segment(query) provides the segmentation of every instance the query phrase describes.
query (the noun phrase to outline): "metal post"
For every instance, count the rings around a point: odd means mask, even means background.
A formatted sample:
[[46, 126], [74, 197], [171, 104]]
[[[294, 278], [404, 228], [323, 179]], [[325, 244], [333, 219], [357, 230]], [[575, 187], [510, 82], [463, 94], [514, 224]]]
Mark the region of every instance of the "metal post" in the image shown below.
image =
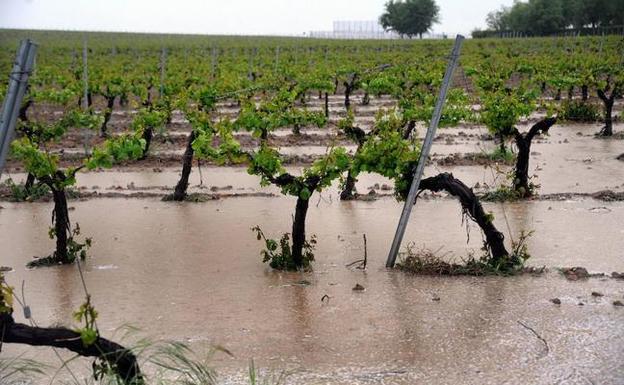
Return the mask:
[[[89, 96], [88, 73], [88, 52], [87, 41], [86, 37], [83, 41], [83, 53], [82, 57], [83, 65], [83, 81], [84, 85], [83, 94], [83, 110], [86, 112], [89, 108], [88, 94]], [[88, 156], [89, 152], [90, 133], [88, 128], [84, 127], [82, 128], [83, 136], [83, 144], [85, 156]]]
[[460, 54], [461, 48], [464, 38], [462, 35], [457, 35], [449, 62], [444, 76], [438, 99], [437, 99], [432, 119], [424, 141], [422, 147], [418, 165], [417, 165], [407, 199], [405, 203], [388, 257], [386, 267], [390, 268], [394, 267], [398, 253], [406, 228], [419, 188], [424, 169], [441, 116], [446, 97]]
[[212, 49], [211, 72], [211, 75], [213, 79], [216, 78], [216, 74], [217, 58], [217, 50], [214, 46]]
[[166, 58], [167, 52], [165, 47], [162, 47], [161, 51], [160, 62], [160, 82], [159, 93], [159, 97], [162, 98], [164, 94], [164, 90], [165, 74]]
[[0, 117], [0, 177], [12, 142], [19, 112], [24, 95], [26, 91], [28, 79], [33, 67], [37, 46], [28, 39], [22, 41], [16, 55], [16, 59], [9, 78], [9, 83], [2, 110]]
[[217, 77], [217, 49], [214, 47], [212, 47], [212, 58], [210, 66], [210, 73], [213, 79]]
[[85, 111], [89, 109], [88, 98], [89, 87], [88, 84], [88, 64], [87, 62], [88, 58], [88, 54], [87, 41], [85, 38], [83, 41], [83, 52], [82, 56], [83, 66], [83, 85], [84, 83], [83, 92], [83, 108]]
[[248, 55], [248, 78], [249, 80], [253, 80], [253, 51], [250, 47]]

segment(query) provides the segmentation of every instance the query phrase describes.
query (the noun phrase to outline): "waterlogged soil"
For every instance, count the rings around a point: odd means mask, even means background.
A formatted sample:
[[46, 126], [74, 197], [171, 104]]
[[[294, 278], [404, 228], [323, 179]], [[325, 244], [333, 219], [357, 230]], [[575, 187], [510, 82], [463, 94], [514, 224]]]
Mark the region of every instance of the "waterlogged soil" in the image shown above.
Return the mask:
[[[198, 351], [220, 344], [235, 355], [216, 354], [211, 361], [224, 383], [247, 383], [246, 374], [250, 358], [268, 377], [289, 373], [288, 384], [416, 384], [585, 383], [620, 384], [624, 378], [624, 308], [612, 304], [624, 300], [624, 281], [607, 277], [613, 271], [624, 272], [624, 202], [607, 203], [588, 199], [560, 201], [533, 201], [505, 204], [485, 203], [500, 229], [517, 237], [522, 230], [535, 232], [528, 240], [532, 266], [546, 266], [548, 271], [542, 276], [448, 278], [415, 276], [383, 268], [401, 206], [393, 200], [339, 202], [326, 196], [312, 199], [307, 232], [319, 236], [314, 271], [306, 273], [279, 273], [260, 264], [260, 244], [249, 228], [259, 224], [270, 237], [288, 230], [295, 199], [285, 197], [225, 199], [201, 203], [168, 203], [153, 199], [104, 199], [71, 202], [71, 219], [79, 223], [83, 234], [95, 238], [91, 256], [83, 265], [87, 284], [100, 315], [98, 322], [102, 334], [121, 336], [115, 329], [129, 323], [142, 331], [134, 332], [128, 343], [139, 336], [187, 342]], [[29, 270], [23, 266], [32, 256], [50, 253], [54, 243], [46, 237], [52, 203], [3, 203], [0, 212], [0, 241], [4, 246], [2, 264], [13, 268], [6, 279], [18, 289], [24, 281], [24, 294], [38, 325], [73, 325], [70, 312], [82, 303], [84, 296], [76, 265]], [[458, 260], [470, 251], [478, 254], [481, 242], [480, 230], [470, 223], [468, 239], [457, 201], [437, 198], [421, 200], [415, 208], [404, 242], [433, 250], [446, 260]], [[10, 357], [20, 353], [59, 366], [59, 361], [49, 350], [4, 345], [2, 353]], [[604, 276], [571, 282], [557, 272], [557, 267], [584, 266], [592, 273], [608, 273]], [[346, 265], [364, 256], [363, 233], [367, 235], [368, 268], [364, 271]], [[70, 364], [76, 373], [86, 373], [88, 361], [80, 359]], [[364, 291], [351, 290], [358, 283]], [[62, 370], [59, 379], [70, 376]], [[550, 302], [558, 297], [560, 306]]]
[[[624, 191], [624, 163], [621, 159], [624, 149], [624, 141], [617, 139], [597, 139], [593, 135], [597, 128], [590, 125], [556, 125], [549, 136], [536, 138], [531, 149], [530, 174], [533, 178], [532, 182], [540, 186], [537, 199], [552, 199], [553, 195], [560, 195], [565, 198], [572, 194], [588, 195], [607, 190], [621, 195]], [[470, 129], [461, 128], [441, 129], [432, 148], [431, 159], [425, 173], [427, 177], [442, 172], [451, 172], [478, 192], [487, 192], [509, 182], [507, 174], [513, 169], [513, 161], [491, 160], [488, 156], [497, 146], [494, 141], [488, 140], [485, 128], [475, 127]], [[77, 188], [84, 197], [108, 197], [123, 194], [142, 196], [140, 192], [163, 196], [172, 191], [179, 177], [182, 149], [173, 152], [158, 153], [143, 161], [117, 166], [110, 170], [95, 172], [81, 172], [77, 178]], [[216, 167], [202, 161], [200, 168], [195, 161], [191, 174], [189, 192], [222, 195], [265, 193], [279, 194], [279, 188], [261, 188], [257, 177], [248, 175], [244, 165], [236, 167]], [[324, 155], [328, 148], [324, 146], [291, 145], [281, 147], [280, 151], [290, 160], [287, 170], [295, 174], [299, 174], [306, 160]], [[387, 187], [392, 185], [391, 181], [376, 175], [361, 174], [356, 187], [361, 194], [368, 194], [372, 189], [381, 194], [387, 193]], [[25, 180], [21, 166], [16, 164], [3, 175], [2, 181], [10, 177], [17, 182]], [[5, 188], [0, 190], [0, 199], [10, 199], [10, 191]], [[337, 185], [328, 190], [331, 196], [337, 194]], [[351, 144], [348, 148], [352, 153], [357, 149]], [[624, 130], [624, 126], [617, 125], [616, 130]]]

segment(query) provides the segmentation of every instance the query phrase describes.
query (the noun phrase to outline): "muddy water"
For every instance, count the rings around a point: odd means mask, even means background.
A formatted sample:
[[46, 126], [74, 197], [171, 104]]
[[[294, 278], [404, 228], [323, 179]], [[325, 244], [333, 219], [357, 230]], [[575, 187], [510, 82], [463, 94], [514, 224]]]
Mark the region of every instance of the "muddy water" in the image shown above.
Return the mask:
[[[624, 283], [606, 278], [570, 283], [553, 272], [544, 277], [490, 278], [448, 278], [414, 277], [382, 269], [401, 206], [389, 198], [374, 202], [331, 202], [314, 197], [309, 213], [308, 230], [319, 237], [314, 273], [290, 274], [270, 272], [260, 264], [260, 246], [249, 228], [259, 223], [271, 237], [288, 230], [294, 201], [288, 198], [251, 198], [222, 200], [198, 204], [174, 204], [151, 200], [103, 199], [72, 203], [71, 219], [80, 223], [84, 235], [94, 236], [95, 243], [85, 267], [87, 282], [100, 315], [99, 325], [106, 335], [129, 321], [152, 337], [187, 341], [200, 350], [210, 344], [223, 344], [235, 354], [235, 359], [216, 355], [213, 362], [226, 383], [244, 383], [244, 371], [250, 357], [271, 373], [294, 372], [288, 383], [327, 384], [426, 383], [430, 384], [579, 383], [620, 384], [624, 378], [624, 312], [610, 303], [624, 298]], [[533, 264], [551, 267], [581, 265], [594, 272], [624, 271], [624, 204], [588, 201], [528, 202], [503, 206], [513, 235], [522, 230], [536, 230], [529, 243]], [[27, 271], [22, 265], [33, 255], [42, 255], [52, 250], [52, 242], [46, 237], [51, 204], [4, 204], [0, 214], [0, 241], [4, 245], [1, 262], [16, 269], [6, 277], [16, 287], [24, 279], [27, 299], [39, 324], [71, 324], [71, 309], [77, 308], [83, 299], [76, 266]], [[473, 225], [468, 245], [456, 201], [440, 199], [419, 202], [404, 241], [459, 256], [480, 246], [480, 234]], [[362, 233], [368, 234], [369, 269], [364, 272], [344, 265], [363, 256]], [[485, 208], [494, 212], [499, 229], [506, 228], [501, 205], [490, 204]], [[49, 351], [28, 349], [29, 354], [52, 361]], [[548, 351], [543, 343], [517, 321], [534, 328], [548, 343]], [[23, 348], [5, 347], [3, 354], [15, 354]], [[367, 288], [364, 292], [351, 291], [356, 282]], [[559, 307], [548, 301], [556, 296], [563, 301]], [[591, 291], [599, 291], [606, 296], [593, 299]], [[330, 296], [329, 302], [320, 302], [324, 295]]]
[[[270, 237], [289, 230], [294, 201], [288, 197], [226, 199], [199, 204], [164, 203], [157, 200], [96, 199], [83, 202], [70, 201], [72, 220], [80, 223], [84, 235], [94, 237], [93, 257], [86, 262], [86, 278], [100, 316], [99, 326], [106, 336], [128, 321], [143, 330], [143, 335], [187, 341], [200, 350], [211, 344], [223, 344], [235, 354], [235, 359], [217, 355], [213, 361], [226, 383], [245, 383], [245, 369], [250, 358], [271, 373], [294, 372], [288, 383], [298, 384], [459, 384], [550, 384], [624, 384], [624, 312], [610, 303], [624, 299], [624, 282], [607, 279], [567, 282], [553, 271], [544, 277], [490, 278], [446, 278], [412, 277], [382, 269], [401, 206], [389, 197], [373, 202], [337, 202], [335, 188], [312, 199], [308, 226], [319, 238], [314, 273], [285, 274], [268, 271], [260, 262], [260, 245], [249, 229], [259, 223]], [[486, 210], [494, 212], [498, 228], [517, 237], [521, 230], [536, 231], [528, 242], [532, 265], [555, 267], [581, 265], [594, 272], [624, 271], [624, 204], [577, 199], [557, 202], [538, 201], [509, 204], [486, 204]], [[16, 268], [6, 276], [14, 287], [25, 281], [26, 296], [40, 325], [71, 324], [71, 312], [84, 300], [75, 266], [28, 271], [22, 267], [31, 256], [49, 254], [54, 244], [46, 237], [52, 205], [0, 203], [0, 241], [4, 245], [0, 264]], [[621, 189], [624, 181], [623, 163], [614, 158], [624, 151], [624, 140], [597, 140], [587, 136], [599, 127], [571, 126], [552, 131], [552, 136], [534, 144], [531, 165], [539, 177], [542, 193], [593, 192], [606, 188]], [[456, 201], [439, 199], [419, 201], [404, 241], [435, 250], [449, 259], [465, 256], [470, 249], [478, 253], [481, 242], [479, 230], [472, 225], [468, 244]], [[179, 169], [159, 171], [85, 173], [78, 176], [78, 185], [101, 191], [116, 185], [129, 190], [170, 189], [176, 184]], [[278, 189], [259, 189], [257, 177], [247, 175], [245, 168], [204, 167], [204, 185], [234, 192], [263, 191], [279, 193]], [[491, 169], [476, 166], [443, 168], [427, 167], [427, 175], [449, 170], [469, 184], [495, 181]], [[494, 144], [463, 136], [460, 143], [434, 144], [434, 150], [457, 148], [460, 153]], [[4, 346], [2, 355], [14, 355], [22, 351], [58, 365], [48, 350]], [[363, 255], [362, 233], [368, 236], [369, 269], [365, 272], [344, 267]], [[373, 184], [391, 184], [382, 178], [366, 174], [361, 176], [358, 189], [365, 194]], [[548, 351], [544, 344], [517, 321], [534, 328], [548, 343]], [[207, 191], [198, 187], [199, 175], [194, 167], [191, 191]], [[456, 136], [462, 130], [474, 135], [482, 128], [446, 130]], [[367, 289], [360, 293], [350, 290], [358, 282]], [[559, 307], [548, 301], [556, 296], [563, 301]], [[591, 291], [603, 292], [604, 297], [592, 298]], [[323, 295], [330, 295], [329, 303], [320, 301]], [[77, 364], [84, 370], [88, 363]]]

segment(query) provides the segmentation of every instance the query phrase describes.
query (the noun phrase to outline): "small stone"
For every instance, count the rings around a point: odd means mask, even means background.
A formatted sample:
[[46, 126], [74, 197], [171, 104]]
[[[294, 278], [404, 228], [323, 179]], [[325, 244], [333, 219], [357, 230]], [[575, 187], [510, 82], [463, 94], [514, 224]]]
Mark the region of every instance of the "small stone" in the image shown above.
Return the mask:
[[432, 301], [439, 302], [441, 300], [439, 296], [434, 296], [432, 299]]
[[579, 302], [578, 305], [579, 306], [584, 306], [584, 303], [583, 302]]
[[357, 284], [351, 289], [354, 291], [363, 291], [366, 289], [363, 286], [358, 283], [359, 284]]
[[586, 268], [580, 267], [573, 267], [571, 268], [566, 268], [562, 269], [562, 272], [567, 279], [573, 281], [575, 281], [581, 279], [587, 278], [590, 276]]
[[595, 291], [590, 294], [594, 297], [602, 297], [605, 295], [599, 292], [595, 292]]
[[624, 303], [621, 301], [617, 300], [613, 302], [613, 305], [619, 307], [620, 307], [624, 306]]
[[558, 298], [554, 298], [550, 300], [553, 304], [559, 305], [561, 304], [561, 300]]

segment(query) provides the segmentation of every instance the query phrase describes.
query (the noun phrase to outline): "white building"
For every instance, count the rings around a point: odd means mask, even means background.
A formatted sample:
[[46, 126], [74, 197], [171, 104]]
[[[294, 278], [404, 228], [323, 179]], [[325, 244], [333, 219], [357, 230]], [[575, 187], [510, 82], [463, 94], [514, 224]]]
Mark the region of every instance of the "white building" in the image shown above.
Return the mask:
[[[396, 32], [386, 32], [378, 21], [370, 21], [333, 21], [333, 31], [311, 31], [308, 37], [315, 38], [338, 39], [399, 39], [400, 37]], [[423, 34], [423, 38], [444, 38], [444, 35], [434, 34]]]

